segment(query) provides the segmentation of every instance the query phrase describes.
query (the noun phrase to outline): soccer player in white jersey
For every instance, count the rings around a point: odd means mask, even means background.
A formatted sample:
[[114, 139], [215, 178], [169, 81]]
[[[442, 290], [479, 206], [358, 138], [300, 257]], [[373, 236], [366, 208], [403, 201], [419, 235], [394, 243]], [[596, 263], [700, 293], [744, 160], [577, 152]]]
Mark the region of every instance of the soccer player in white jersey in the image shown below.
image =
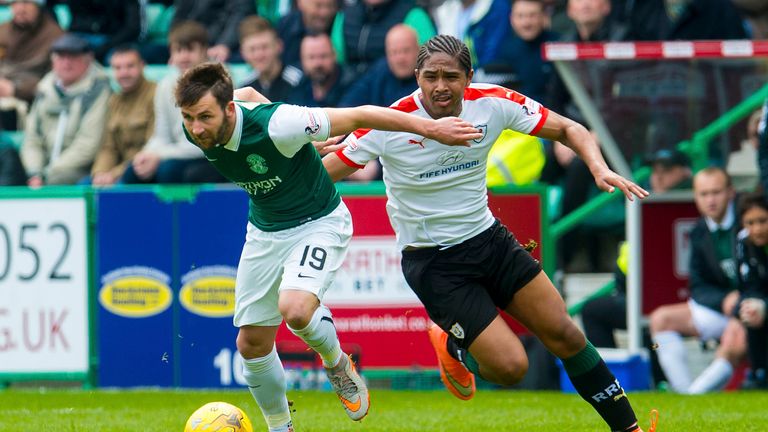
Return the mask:
[[[236, 277], [234, 323], [239, 329], [237, 347], [244, 360], [243, 374], [253, 396], [261, 410], [270, 431], [293, 432], [286, 392], [285, 373], [274, 346], [278, 327], [284, 318], [289, 329], [320, 355], [331, 383], [350, 419], [360, 420], [368, 413], [369, 392], [350, 359], [342, 352], [330, 311], [321, 302], [345, 256], [352, 232], [351, 217], [322, 164], [318, 153], [310, 142], [349, 132], [361, 127], [410, 130], [461, 145], [481, 136], [471, 124], [455, 118], [435, 120], [419, 118], [380, 107], [361, 107], [342, 109], [307, 108], [279, 103], [246, 103], [233, 100], [232, 79], [221, 64], [205, 63], [186, 71], [178, 80], [175, 100], [182, 113], [184, 131], [189, 141], [201, 148], [207, 159], [227, 178], [247, 191], [250, 199], [246, 239]], [[256, 93], [253, 89], [237, 91], [237, 98]]]
[[529, 364], [522, 344], [496, 311], [501, 307], [539, 337], [550, 351], [560, 358], [578, 393], [593, 406], [613, 431], [640, 431], [633, 409], [615, 377], [566, 312], [565, 304], [537, 261], [526, 252], [508, 229], [492, 216], [487, 204], [486, 161], [490, 148], [505, 128], [565, 143], [586, 162], [600, 190], [611, 192], [618, 188], [629, 199], [647, 197], [648, 192], [608, 168], [595, 141], [584, 127], [551, 111], [523, 95], [495, 85], [471, 84], [472, 72], [468, 47], [453, 36], [437, 35], [420, 48], [416, 72], [419, 90], [395, 103], [392, 108], [426, 118], [457, 116], [475, 125], [484, 135], [466, 147], [450, 147], [412, 133], [357, 130], [345, 140], [346, 147], [322, 159], [333, 180], [339, 180], [378, 156], [381, 160], [388, 199], [387, 208], [402, 254], [403, 275], [437, 325], [430, 328], [430, 339], [437, 352], [442, 378], [448, 390], [461, 399], [470, 399], [475, 393], [474, 375], [507, 386], [521, 381]]

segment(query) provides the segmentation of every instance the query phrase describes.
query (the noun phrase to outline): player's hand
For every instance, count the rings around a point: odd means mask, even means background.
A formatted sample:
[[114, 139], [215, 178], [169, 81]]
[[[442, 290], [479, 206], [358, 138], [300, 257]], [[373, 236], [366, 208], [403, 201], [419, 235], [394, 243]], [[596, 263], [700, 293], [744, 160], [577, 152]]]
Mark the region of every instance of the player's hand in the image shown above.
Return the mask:
[[437, 141], [442, 144], [453, 146], [463, 146], [470, 147], [470, 141], [482, 138], [485, 135], [478, 129], [471, 124], [457, 117], [443, 117], [435, 121], [432, 129], [426, 137]]
[[117, 180], [116, 176], [115, 176], [110, 172], [102, 172], [93, 175], [92, 180], [92, 186], [110, 186], [115, 184]]
[[342, 142], [346, 136], [341, 135], [341, 136], [332, 137], [325, 141], [313, 141], [312, 144], [319, 153], [321, 157], [327, 155], [327, 154], [336, 152], [338, 150], [342, 149], [347, 146]]
[[27, 184], [30, 187], [35, 187], [33, 188], [41, 187], [45, 184], [41, 176], [33, 176], [28, 179]]
[[628, 180], [609, 169], [605, 167], [605, 169], [596, 173], [593, 173], [597, 185], [600, 190], [612, 193], [617, 188], [622, 191], [628, 200], [633, 201], [635, 196], [641, 199], [648, 196], [649, 192], [644, 189], [633, 182]]

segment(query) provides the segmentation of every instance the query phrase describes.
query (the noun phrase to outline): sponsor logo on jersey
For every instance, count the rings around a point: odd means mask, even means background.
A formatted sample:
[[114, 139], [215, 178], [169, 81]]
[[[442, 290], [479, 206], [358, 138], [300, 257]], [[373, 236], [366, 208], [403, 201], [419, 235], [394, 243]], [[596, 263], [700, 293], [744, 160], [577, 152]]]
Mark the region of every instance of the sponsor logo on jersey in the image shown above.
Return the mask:
[[479, 143], [484, 140], [487, 134], [487, 128], [488, 130], [487, 124], [483, 124], [481, 125], [473, 126], [476, 128], [482, 133], [482, 137], [473, 140], [473, 142]]
[[479, 166], [480, 162], [476, 160], [466, 162], [457, 164], [450, 166], [445, 167], [441, 169], [426, 172], [419, 174], [419, 178], [421, 179], [437, 177], [450, 173], [454, 172], [461, 171]]
[[464, 339], [465, 335], [464, 329], [463, 329], [459, 323], [454, 323], [450, 330], [450, 333], [456, 337], [458, 339]]
[[457, 163], [463, 159], [465, 155], [464, 153], [458, 150], [452, 150], [444, 153], [440, 155], [437, 159], [436, 163], [441, 166], [446, 166], [453, 165]]
[[525, 98], [525, 102], [522, 106], [521, 104], [521, 109], [529, 116], [533, 116], [539, 112], [539, 104], [533, 100], [529, 98]]
[[308, 124], [305, 128], [305, 134], [309, 136], [311, 136], [315, 134], [320, 130], [320, 126], [312, 112], [308, 112]]
[[234, 182], [239, 186], [245, 190], [251, 195], [256, 195], [260, 192], [265, 193], [269, 192], [282, 182], [282, 179], [278, 176], [270, 179], [268, 179], [255, 182]]
[[254, 153], [247, 156], [246, 161], [251, 171], [252, 171], [258, 174], [264, 174], [269, 170], [266, 164], [266, 160], [261, 156]]
[[423, 149], [425, 148], [423, 142], [425, 138], [420, 139], [422, 140], [409, 139], [408, 142], [408, 144], [415, 145], [417, 145]]

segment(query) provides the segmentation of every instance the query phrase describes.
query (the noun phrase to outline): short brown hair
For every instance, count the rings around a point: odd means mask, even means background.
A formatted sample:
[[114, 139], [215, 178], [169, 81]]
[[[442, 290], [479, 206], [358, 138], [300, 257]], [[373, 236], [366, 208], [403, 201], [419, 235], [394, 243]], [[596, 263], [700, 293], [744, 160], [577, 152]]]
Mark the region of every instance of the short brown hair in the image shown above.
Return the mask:
[[240, 41], [242, 41], [246, 38], [256, 34], [267, 32], [271, 33], [276, 38], [280, 38], [276, 30], [268, 20], [258, 15], [251, 15], [244, 18], [240, 23], [238, 28]]
[[233, 100], [233, 87], [232, 80], [230, 75], [221, 63], [206, 62], [191, 68], [182, 74], [178, 80], [175, 92], [176, 104], [179, 107], [187, 107], [195, 104], [210, 91], [220, 106], [224, 109], [229, 102]]
[[181, 48], [192, 49], [196, 43], [205, 48], [208, 46], [208, 33], [205, 27], [200, 23], [193, 21], [181, 21], [172, 27], [169, 33], [168, 40], [169, 47], [175, 44]]

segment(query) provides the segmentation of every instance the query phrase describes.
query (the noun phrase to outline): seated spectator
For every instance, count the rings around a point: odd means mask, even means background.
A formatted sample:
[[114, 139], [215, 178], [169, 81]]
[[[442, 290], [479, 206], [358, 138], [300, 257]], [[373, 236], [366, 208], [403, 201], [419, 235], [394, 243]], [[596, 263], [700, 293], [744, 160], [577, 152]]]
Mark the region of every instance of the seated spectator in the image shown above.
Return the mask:
[[283, 47], [282, 42], [274, 28], [267, 20], [255, 15], [247, 17], [241, 22], [239, 30], [240, 36], [240, 48], [242, 56], [245, 60], [254, 70], [253, 75], [246, 79], [239, 87], [252, 87], [271, 101], [285, 101], [300, 81], [302, 76], [302, 71], [296, 67], [288, 65], [284, 65], [280, 58]]
[[121, 92], [111, 95], [108, 104], [108, 117], [102, 143], [91, 171], [91, 183], [96, 186], [108, 186], [116, 183], [122, 176], [128, 164], [151, 137], [155, 119], [153, 106], [156, 84], [145, 79], [143, 75], [144, 64], [137, 47], [129, 45], [115, 47], [110, 60], [110, 65]]
[[179, 23], [186, 21], [194, 21], [200, 23], [206, 28], [209, 38], [208, 42], [207, 57], [213, 61], [226, 62], [235, 62], [243, 60], [236, 57], [231, 59], [233, 53], [237, 53], [238, 43], [238, 26], [241, 20], [256, 12], [253, 0], [174, 0], [175, 11], [172, 23], [172, 27]]
[[402, 23], [410, 26], [416, 31], [421, 45], [437, 33], [430, 17], [424, 9], [416, 6], [414, 0], [362, 0], [345, 7], [337, 16], [334, 22], [331, 35], [339, 63], [350, 68], [350, 72], [355, 76], [360, 76], [377, 60], [385, 56], [385, 37], [390, 28], [397, 24]]
[[142, 150], [136, 154], [126, 169], [121, 181], [128, 184], [139, 183], [199, 183], [223, 181], [223, 179], [204, 157], [202, 152], [196, 146], [190, 145], [183, 132], [181, 112], [174, 104], [174, 94], [177, 78], [189, 68], [206, 61], [208, 35], [204, 27], [198, 23], [190, 21], [177, 24], [169, 33], [170, 62], [173, 67], [168, 75], [158, 83], [153, 103], [155, 119], [153, 134]]
[[52, 9], [56, 5], [65, 5], [69, 8], [71, 19], [68, 31], [86, 39], [94, 49], [96, 59], [105, 64], [109, 53], [115, 46], [127, 43], [133, 43], [138, 41], [141, 33], [141, 12], [139, 0], [48, 0], [48, 6]]
[[94, 61], [93, 53], [87, 41], [73, 34], [65, 34], [55, 41], [52, 47], [52, 71], [44, 76], [38, 86], [37, 95], [27, 118], [21, 152], [22, 160], [29, 177], [28, 183], [31, 187], [46, 184], [74, 184], [88, 174], [101, 141], [107, 110], [107, 102], [111, 93], [109, 79], [102, 67]]
[[734, 307], [733, 315], [746, 327], [748, 352], [751, 370], [742, 388], [751, 389], [768, 389], [768, 380], [766, 373], [768, 366], [768, 326], [766, 322], [766, 301], [768, 301], [768, 256], [765, 251], [768, 246], [768, 201], [764, 193], [756, 193], [743, 196], [739, 204], [739, 216], [744, 229], [739, 235], [736, 258], [739, 270], [739, 284], [740, 296], [739, 303]]
[[282, 60], [284, 64], [300, 67], [300, 50], [301, 42], [306, 35], [322, 33], [330, 35], [333, 22], [337, 12], [339, 3], [335, 0], [296, 0], [296, 9], [281, 19], [277, 27], [277, 31], [283, 42]]
[[760, 177], [759, 172], [758, 160], [759, 134], [758, 132], [762, 114], [762, 110], [757, 110], [747, 119], [746, 137], [741, 143], [740, 149], [729, 154], [726, 170], [732, 178], [735, 190], [746, 190], [753, 191], [758, 186]]
[[[657, 355], [672, 390], [681, 393], [699, 393], [715, 390], [725, 385], [745, 352], [743, 331], [736, 327], [728, 327], [728, 320], [738, 299], [737, 283], [738, 279], [735, 257], [736, 236], [739, 223], [736, 218], [733, 202], [734, 195], [729, 176], [720, 168], [706, 168], [695, 175], [694, 183], [694, 201], [702, 216], [690, 234], [689, 284], [691, 297], [687, 302], [662, 306], [653, 311], [650, 316], [650, 329], [654, 342], [658, 344]], [[695, 381], [691, 380], [682, 337], [697, 337], [703, 341], [720, 339], [720, 345], [716, 353], [716, 359]]]
[[398, 24], [390, 29], [386, 37], [386, 57], [376, 62], [361, 78], [357, 79], [345, 94], [338, 106], [349, 107], [369, 104], [380, 106], [389, 106], [397, 100], [410, 94], [418, 88], [415, 75], [416, 63], [419, 50], [419, 46], [416, 33], [411, 27], [402, 24]]
[[301, 50], [301, 62], [304, 76], [287, 101], [292, 104], [313, 107], [336, 107], [347, 88], [349, 80], [341, 67], [337, 62], [335, 53], [329, 37], [325, 34], [307, 35], [302, 41]]
[[509, 65], [518, 84], [514, 89], [538, 102], [546, 100], [547, 87], [554, 74], [554, 69], [551, 63], [546, 61], [542, 57], [542, 47], [544, 43], [557, 40], [559, 35], [547, 30], [549, 20], [545, 10], [543, 0], [514, 0], [509, 18], [512, 30], [502, 41], [489, 63]]
[[731, 0], [645, 0], [634, 2], [630, 18], [629, 31], [631, 40], [713, 40], [748, 39], [745, 24]]
[[[663, 193], [675, 189], [690, 189], [692, 185], [692, 178], [691, 163], [689, 157], [684, 153], [675, 149], [663, 149], [658, 151], [650, 158], [649, 162], [652, 170], [648, 185], [651, 191], [655, 193]], [[730, 187], [730, 178], [728, 178], [728, 187]]]
[[744, 18], [748, 28], [748, 33], [753, 40], [762, 40], [768, 38], [768, 3], [763, 0], [732, 0], [733, 4]]
[[64, 33], [53, 18], [43, 10], [44, 0], [11, 1], [12, 20], [0, 25], [0, 129], [15, 130], [23, 126], [23, 117], [26, 113], [28, 105], [32, 102], [38, 82], [51, 68], [50, 57], [50, 48], [54, 41]]
[[22, 186], [27, 184], [27, 178], [18, 151], [12, 146], [8, 145], [5, 143], [0, 143], [0, 186]]
[[509, 0], [447, 0], [435, 9], [434, 15], [437, 26], [438, 33], [451, 35], [466, 43], [470, 50], [473, 68], [481, 68], [491, 61], [500, 47], [502, 42], [510, 32], [508, 21], [511, 9]]

